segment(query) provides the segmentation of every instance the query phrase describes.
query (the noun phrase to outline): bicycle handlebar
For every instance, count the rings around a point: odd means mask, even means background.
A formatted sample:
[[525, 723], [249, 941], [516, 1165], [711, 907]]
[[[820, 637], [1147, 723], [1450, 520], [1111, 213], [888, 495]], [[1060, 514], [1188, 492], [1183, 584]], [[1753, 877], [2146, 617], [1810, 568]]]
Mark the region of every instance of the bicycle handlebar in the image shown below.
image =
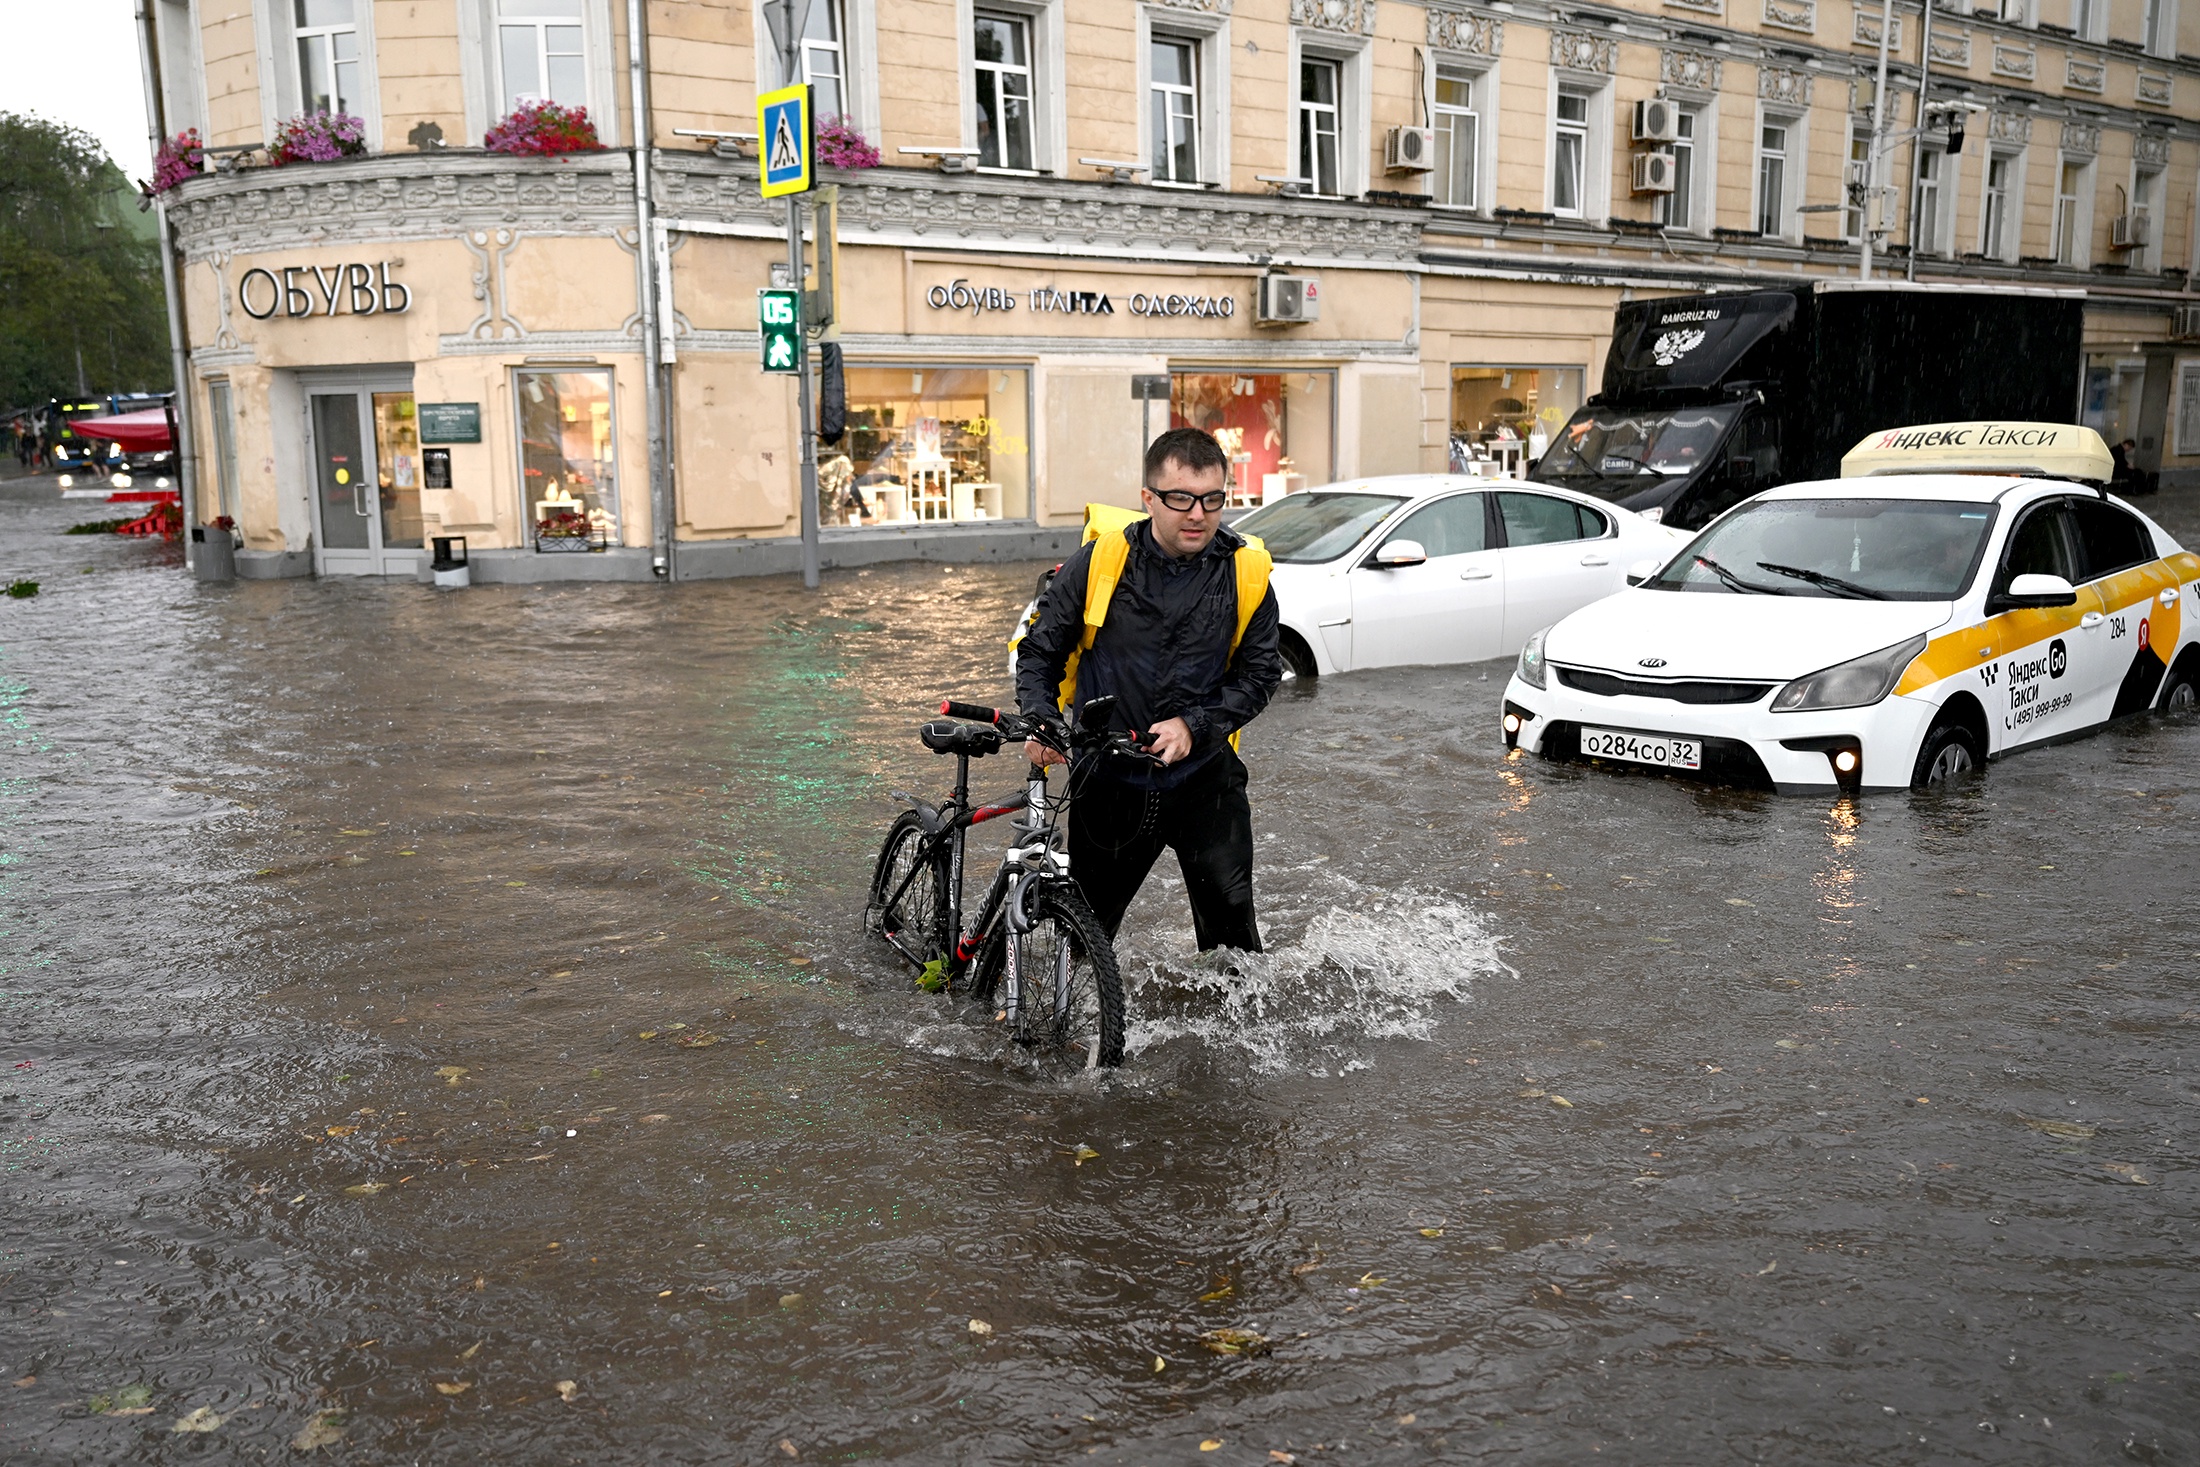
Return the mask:
[[978, 722], [998, 724], [1002, 717], [998, 710], [985, 706], [963, 703], [950, 699], [941, 701], [939, 712], [944, 716]]
[[994, 725], [1006, 740], [1035, 740], [1063, 755], [1089, 750], [1106, 748], [1158, 764], [1159, 756], [1140, 745], [1135, 734], [1112, 734], [1105, 726], [1116, 699], [1109, 697], [1090, 700], [1080, 711], [1078, 726], [1072, 731], [1058, 721], [1014, 714], [990, 707], [943, 698], [939, 710], [944, 716]]

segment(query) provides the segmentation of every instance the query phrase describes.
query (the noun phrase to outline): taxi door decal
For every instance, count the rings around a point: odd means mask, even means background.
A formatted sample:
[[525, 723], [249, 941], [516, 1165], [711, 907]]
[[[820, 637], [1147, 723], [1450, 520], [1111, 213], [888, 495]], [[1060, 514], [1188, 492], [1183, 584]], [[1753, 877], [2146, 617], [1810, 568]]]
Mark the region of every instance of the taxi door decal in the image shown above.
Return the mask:
[[2093, 585], [2078, 586], [2076, 603], [2068, 607], [2016, 608], [1988, 618], [1982, 626], [1993, 634], [1994, 661], [1979, 671], [1995, 688], [1988, 706], [1998, 708], [2000, 727], [1992, 732], [1998, 746], [2007, 747], [2065, 731], [2078, 695], [2080, 678], [2069, 676], [2071, 655], [2084, 614], [2101, 610], [2100, 599]]
[[2107, 656], [2125, 663], [2109, 715], [2112, 720], [2151, 708], [2167, 672], [2169, 656], [2174, 655], [2180, 622], [2178, 605], [2160, 605], [2159, 592], [2176, 587], [2176, 573], [2166, 561], [2159, 560], [2118, 573], [2096, 583], [2107, 615]]

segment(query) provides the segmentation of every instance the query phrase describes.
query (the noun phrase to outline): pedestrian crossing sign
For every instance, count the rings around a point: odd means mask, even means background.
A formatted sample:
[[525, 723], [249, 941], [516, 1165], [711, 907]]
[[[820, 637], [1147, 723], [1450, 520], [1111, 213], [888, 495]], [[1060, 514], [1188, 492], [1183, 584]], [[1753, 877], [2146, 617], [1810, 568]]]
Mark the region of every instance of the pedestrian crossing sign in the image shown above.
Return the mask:
[[804, 83], [761, 94], [757, 100], [762, 197], [769, 198], [809, 191], [813, 186], [814, 133], [812, 129], [811, 88]]

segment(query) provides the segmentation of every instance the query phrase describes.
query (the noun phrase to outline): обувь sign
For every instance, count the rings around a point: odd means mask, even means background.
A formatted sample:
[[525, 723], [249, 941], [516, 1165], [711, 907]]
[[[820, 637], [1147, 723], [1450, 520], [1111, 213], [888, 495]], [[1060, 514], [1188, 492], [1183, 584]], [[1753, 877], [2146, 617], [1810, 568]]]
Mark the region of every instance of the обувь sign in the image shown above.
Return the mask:
[[373, 267], [361, 263], [341, 264], [326, 269], [316, 266], [285, 267], [278, 272], [262, 267], [248, 268], [238, 280], [238, 302], [247, 315], [259, 321], [279, 314], [294, 318], [345, 313], [356, 315], [399, 314], [410, 309], [410, 288], [391, 279], [392, 262], [384, 261]]
[[[1039, 286], [1022, 291], [996, 286], [974, 285], [963, 277], [946, 284], [933, 284], [925, 294], [926, 305], [935, 310], [969, 311], [973, 316], [1027, 309], [1035, 312], [1088, 315], [1114, 315], [1117, 308], [1108, 292]], [[1153, 317], [1199, 317], [1227, 320], [1235, 315], [1236, 300], [1230, 295], [1146, 292], [1133, 292], [1125, 303], [1130, 314]]]

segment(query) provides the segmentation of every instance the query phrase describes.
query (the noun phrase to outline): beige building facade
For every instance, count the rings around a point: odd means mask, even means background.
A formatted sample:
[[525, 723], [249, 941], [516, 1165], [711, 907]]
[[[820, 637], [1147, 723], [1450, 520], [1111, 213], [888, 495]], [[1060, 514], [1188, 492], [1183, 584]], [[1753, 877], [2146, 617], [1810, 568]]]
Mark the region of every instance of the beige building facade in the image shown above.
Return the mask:
[[[878, 147], [885, 167], [821, 170], [839, 198], [837, 343], [845, 363], [848, 433], [820, 451], [825, 561], [1048, 555], [1067, 540], [1088, 500], [1131, 501], [1143, 438], [1173, 420], [1210, 428], [1232, 449], [1241, 499], [1342, 477], [1444, 469], [1519, 470], [1596, 385], [1615, 305], [1631, 296], [1856, 277], [1860, 230], [1879, 228], [1875, 276], [2085, 289], [2088, 336], [2079, 413], [2167, 475], [2200, 474], [2200, 297], [2191, 290], [2200, 200], [2200, 12], [2200, 0], [2022, 0], [1934, 9], [1815, 0], [1448, 4], [1377, 0], [813, 0], [800, 68], [825, 112]], [[416, 574], [435, 536], [465, 536], [480, 579], [696, 577], [792, 569], [800, 520], [797, 407], [790, 379], [761, 372], [757, 293], [786, 262], [786, 210], [758, 196], [753, 98], [783, 79], [754, 0], [153, 0], [166, 130], [196, 127], [225, 166], [164, 196], [181, 257], [201, 518], [236, 521], [246, 574]], [[535, 96], [588, 107], [605, 149], [556, 159], [485, 152], [481, 139], [513, 107]], [[259, 166], [285, 118], [325, 108], [361, 118], [369, 152], [337, 162]], [[1883, 33], [1889, 52], [1881, 221], [1860, 210]], [[1274, 277], [1310, 285], [1314, 309], [1292, 320]], [[545, 522], [587, 530], [545, 543]]]

